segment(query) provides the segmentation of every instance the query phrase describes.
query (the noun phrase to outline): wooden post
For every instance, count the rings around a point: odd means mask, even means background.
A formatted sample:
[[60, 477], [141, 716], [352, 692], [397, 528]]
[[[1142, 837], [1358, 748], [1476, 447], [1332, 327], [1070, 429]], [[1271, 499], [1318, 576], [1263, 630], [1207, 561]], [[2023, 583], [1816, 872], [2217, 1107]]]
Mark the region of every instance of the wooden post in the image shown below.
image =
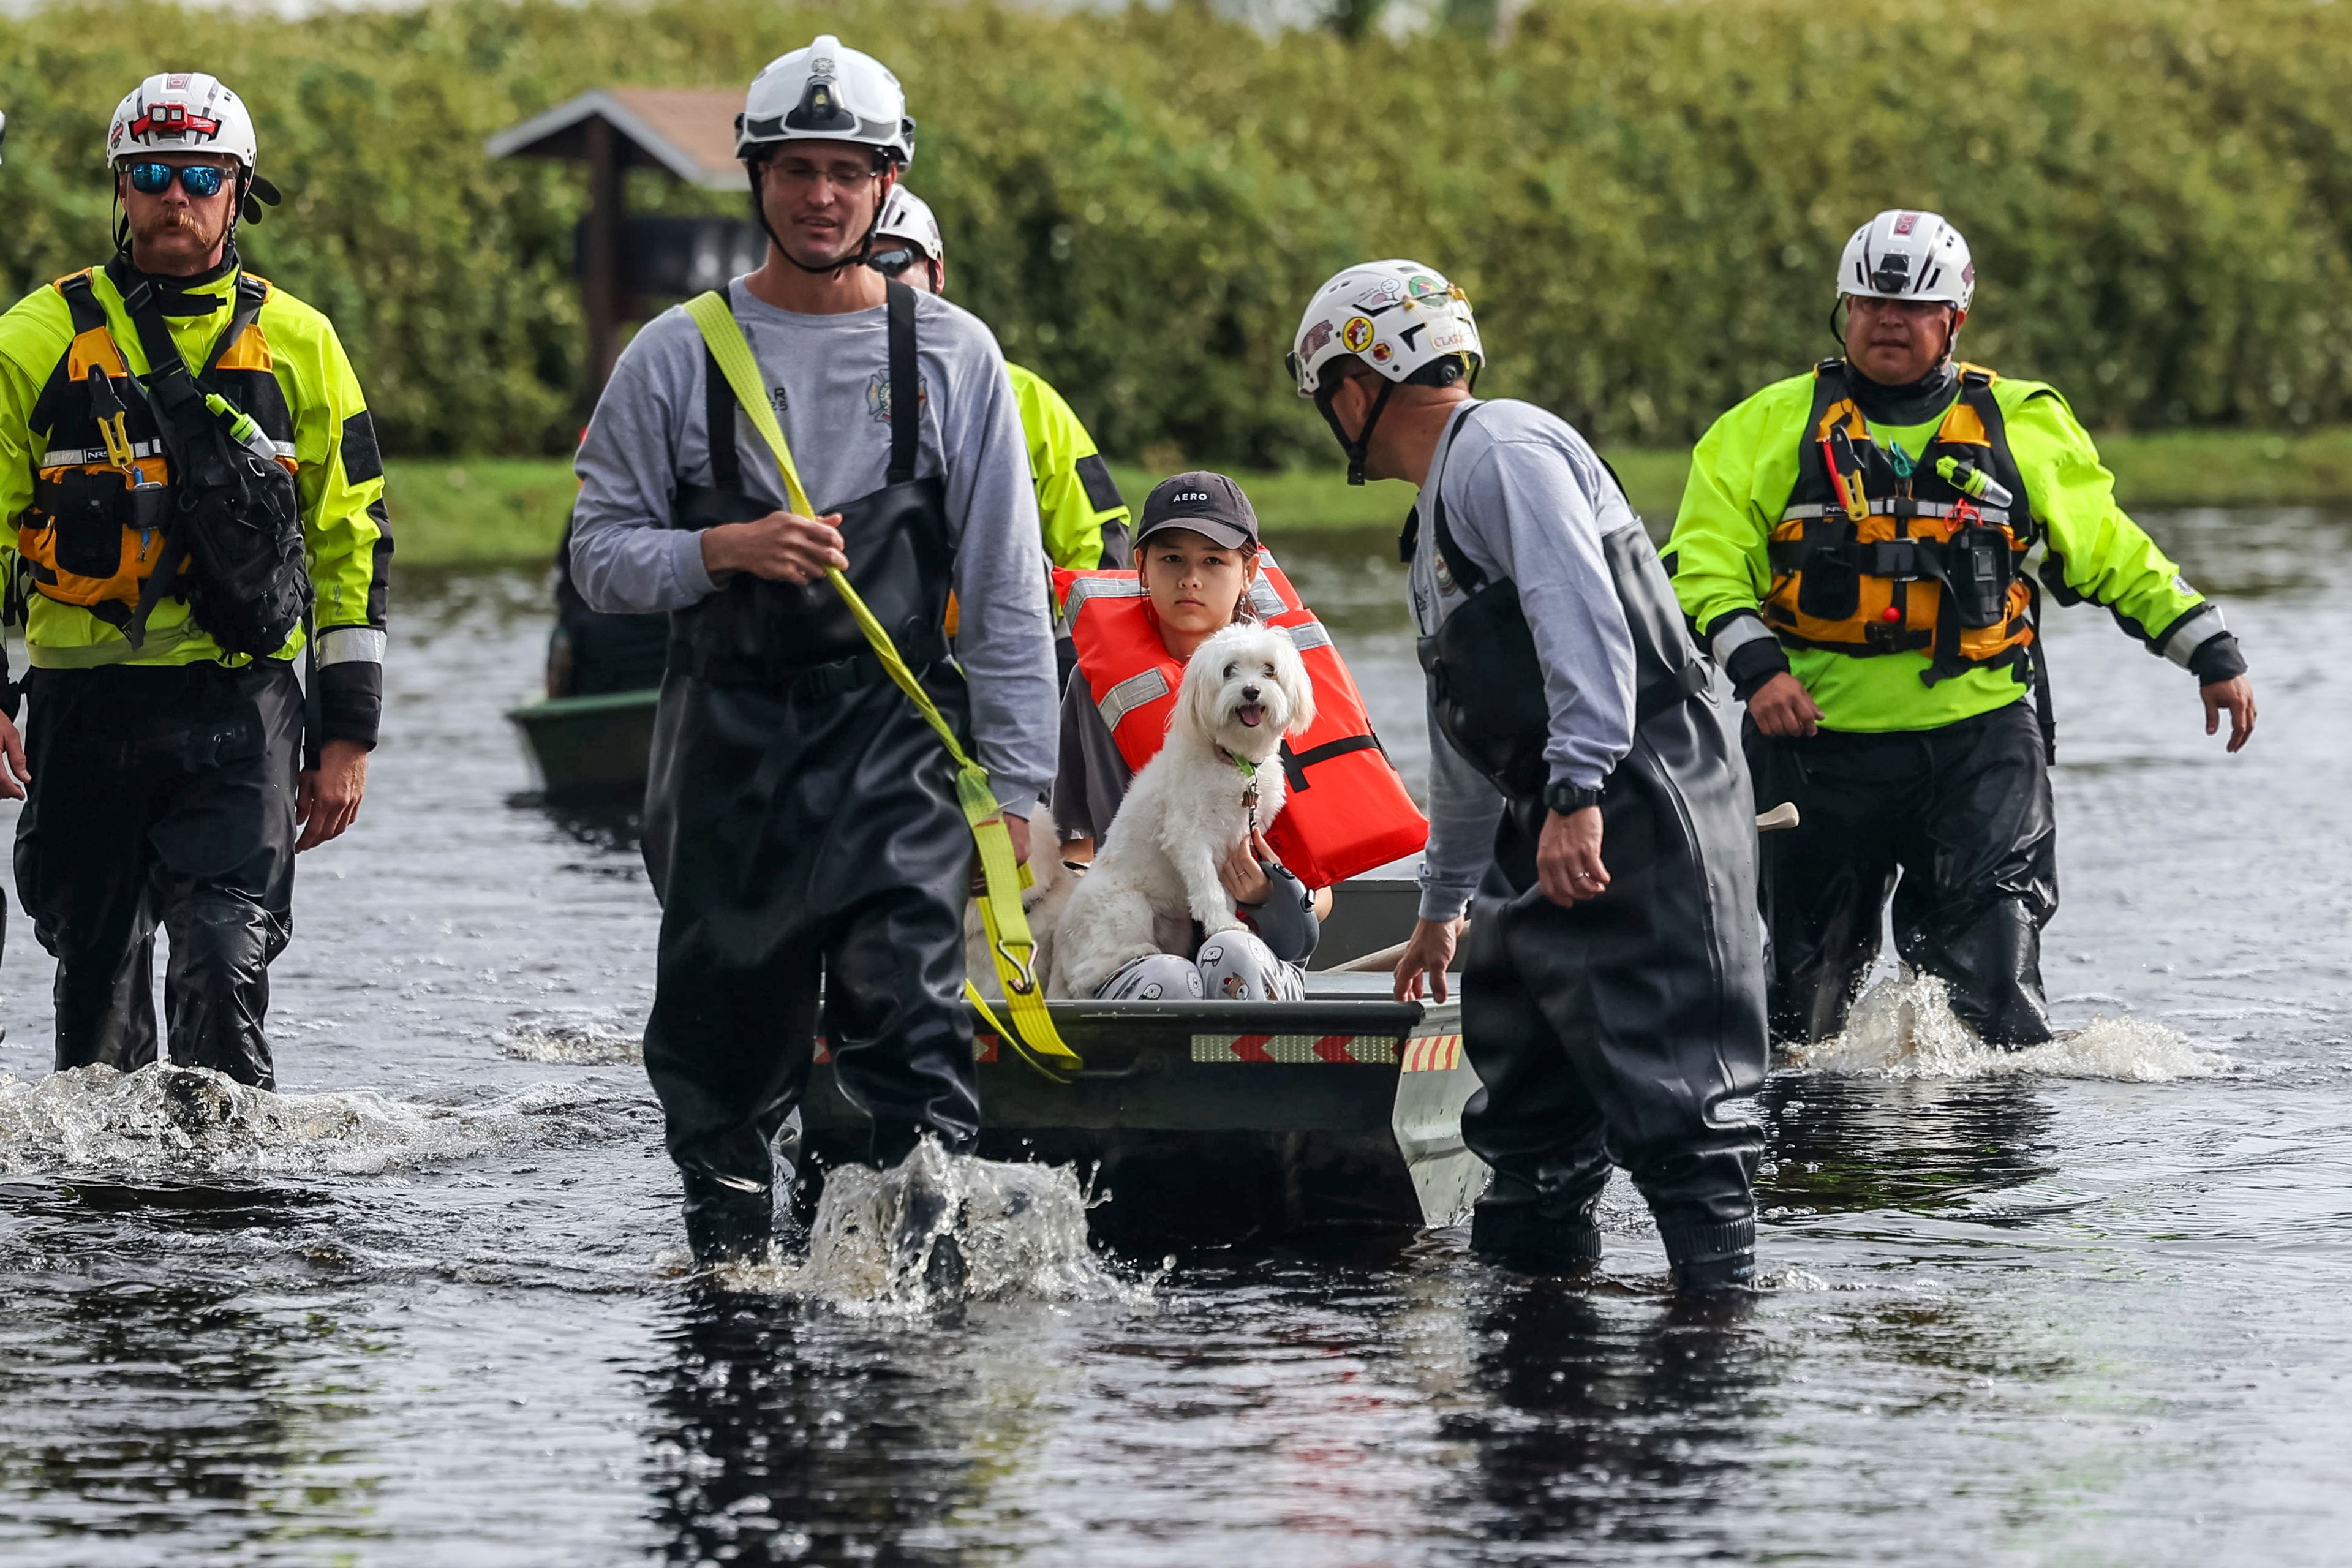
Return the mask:
[[588, 392], [591, 404], [601, 394], [619, 353], [623, 311], [621, 237], [625, 216], [625, 168], [618, 139], [611, 123], [600, 115], [591, 118], [584, 127], [588, 158], [590, 203], [585, 236], [583, 289], [588, 335]]

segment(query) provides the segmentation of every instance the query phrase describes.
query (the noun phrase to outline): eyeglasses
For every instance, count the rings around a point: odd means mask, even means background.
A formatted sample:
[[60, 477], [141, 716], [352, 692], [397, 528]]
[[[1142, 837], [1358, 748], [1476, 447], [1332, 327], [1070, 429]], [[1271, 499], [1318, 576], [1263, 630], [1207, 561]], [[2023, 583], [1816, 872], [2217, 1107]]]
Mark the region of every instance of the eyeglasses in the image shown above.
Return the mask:
[[184, 192], [192, 198], [210, 198], [221, 191], [227, 175], [225, 171], [211, 164], [191, 164], [178, 167], [160, 162], [142, 162], [130, 164], [127, 171], [133, 190], [151, 195], [163, 194], [170, 188], [175, 176]]
[[873, 166], [839, 165], [817, 166], [799, 160], [779, 158], [769, 163], [768, 169], [772, 177], [788, 189], [805, 192], [822, 181], [846, 194], [860, 195], [878, 177], [880, 171]]
[[927, 263], [929, 258], [921, 250], [911, 247], [902, 247], [877, 252], [868, 258], [867, 265], [886, 276], [895, 278], [913, 268]]

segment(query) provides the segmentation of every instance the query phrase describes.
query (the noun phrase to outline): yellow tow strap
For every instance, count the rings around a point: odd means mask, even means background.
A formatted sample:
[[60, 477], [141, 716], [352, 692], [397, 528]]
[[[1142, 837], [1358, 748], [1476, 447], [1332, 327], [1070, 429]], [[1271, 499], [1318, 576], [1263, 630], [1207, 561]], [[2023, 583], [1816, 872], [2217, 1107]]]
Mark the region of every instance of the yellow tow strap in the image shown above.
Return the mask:
[[[827, 574], [890, 678], [937, 733], [957, 768], [957, 794], [977, 847], [986, 891], [979, 902], [989, 948], [1017, 1031], [1003, 1029], [971, 981], [965, 982], [968, 997], [1009, 1047], [1044, 1072], [1039, 1058], [1066, 1071], [1083, 1068], [1083, 1061], [1061, 1040], [1044, 999], [1043, 978], [1034, 972], [1035, 945], [1019, 894], [1031, 879], [1027, 868], [1018, 862], [986, 771], [964, 752], [955, 733], [897, 650], [889, 637], [840, 570], [828, 568]], [[816, 516], [761, 383], [754, 356], [724, 296], [709, 291], [690, 300], [686, 307], [740, 405], [774, 454], [792, 511], [812, 519]]]

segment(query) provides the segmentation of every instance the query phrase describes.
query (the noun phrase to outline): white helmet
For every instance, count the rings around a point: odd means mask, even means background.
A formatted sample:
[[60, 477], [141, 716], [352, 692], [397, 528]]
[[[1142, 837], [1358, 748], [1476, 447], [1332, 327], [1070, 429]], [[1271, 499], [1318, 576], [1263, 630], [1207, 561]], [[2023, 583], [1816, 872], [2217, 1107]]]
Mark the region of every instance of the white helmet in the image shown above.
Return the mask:
[[1409, 259], [1391, 259], [1358, 265], [1338, 273], [1318, 289], [1300, 321], [1286, 363], [1301, 397], [1315, 398], [1321, 388], [1322, 370], [1333, 360], [1351, 353], [1392, 383], [1403, 383], [1428, 365], [1456, 355], [1467, 356], [1473, 370], [1484, 361], [1478, 331], [1465, 293], [1434, 269]]
[[1965, 311], [1972, 301], [1975, 274], [1969, 248], [1957, 230], [1939, 215], [1924, 211], [1895, 209], [1882, 212], [1856, 231], [1847, 242], [1838, 269], [1839, 294], [1946, 303]]
[[842, 47], [835, 36], [824, 35], [807, 47], [779, 57], [761, 70], [750, 86], [744, 111], [736, 118], [736, 156], [749, 160], [760, 149], [794, 141], [817, 140], [853, 142], [876, 148], [902, 168], [911, 163], [917, 123], [906, 114], [905, 94], [896, 76], [871, 56]]
[[[1455, 359], [1473, 378], [1484, 359], [1475, 319], [1464, 292], [1433, 269], [1403, 258], [1356, 265], [1335, 275], [1317, 290], [1299, 323], [1286, 363], [1300, 396], [1314, 399], [1349, 458], [1348, 482], [1361, 485], [1372, 433], [1395, 388], [1433, 365]], [[1387, 381], [1355, 437], [1350, 439], [1339, 420], [1323, 373], [1332, 361], [1353, 354]]]
[[919, 247], [931, 261], [943, 264], [943, 238], [935, 216], [928, 203], [901, 184], [893, 188], [873, 232], [877, 244], [887, 237], [896, 237]]
[[170, 152], [218, 153], [234, 158], [249, 176], [255, 166], [257, 144], [252, 119], [243, 101], [215, 77], [199, 71], [152, 74], [121, 101], [112, 117], [107, 135], [106, 155], [110, 167], [139, 153]]

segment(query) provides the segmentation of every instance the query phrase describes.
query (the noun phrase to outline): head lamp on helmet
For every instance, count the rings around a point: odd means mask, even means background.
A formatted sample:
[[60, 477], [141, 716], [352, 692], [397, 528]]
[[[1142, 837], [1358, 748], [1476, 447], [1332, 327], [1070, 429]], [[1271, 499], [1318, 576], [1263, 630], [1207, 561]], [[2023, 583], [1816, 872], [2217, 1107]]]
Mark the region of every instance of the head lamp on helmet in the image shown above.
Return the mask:
[[744, 110], [737, 118], [736, 156], [749, 163], [765, 157], [773, 148], [793, 141], [833, 141], [871, 147], [878, 157], [903, 169], [912, 163], [916, 123], [906, 112], [905, 95], [896, 76], [871, 56], [843, 47], [836, 37], [825, 34], [806, 47], [779, 57], [758, 74], [748, 90]]
[[[110, 169], [120, 170], [131, 162], [152, 163], [155, 153], [207, 153], [230, 158], [237, 166], [236, 188], [230, 220], [232, 234], [236, 218], [258, 223], [264, 205], [276, 205], [281, 197], [275, 184], [256, 173], [257, 147], [253, 120], [242, 100], [212, 74], [202, 72], [161, 72], [149, 77], [119, 102], [108, 128], [105, 154]], [[118, 245], [127, 242], [127, 232], [118, 219]]]
[[1853, 233], [1839, 261], [1838, 295], [1941, 303], [1963, 311], [1970, 307], [1976, 275], [1969, 247], [1956, 229], [1939, 215], [1921, 210], [1893, 209], [1881, 213]]

